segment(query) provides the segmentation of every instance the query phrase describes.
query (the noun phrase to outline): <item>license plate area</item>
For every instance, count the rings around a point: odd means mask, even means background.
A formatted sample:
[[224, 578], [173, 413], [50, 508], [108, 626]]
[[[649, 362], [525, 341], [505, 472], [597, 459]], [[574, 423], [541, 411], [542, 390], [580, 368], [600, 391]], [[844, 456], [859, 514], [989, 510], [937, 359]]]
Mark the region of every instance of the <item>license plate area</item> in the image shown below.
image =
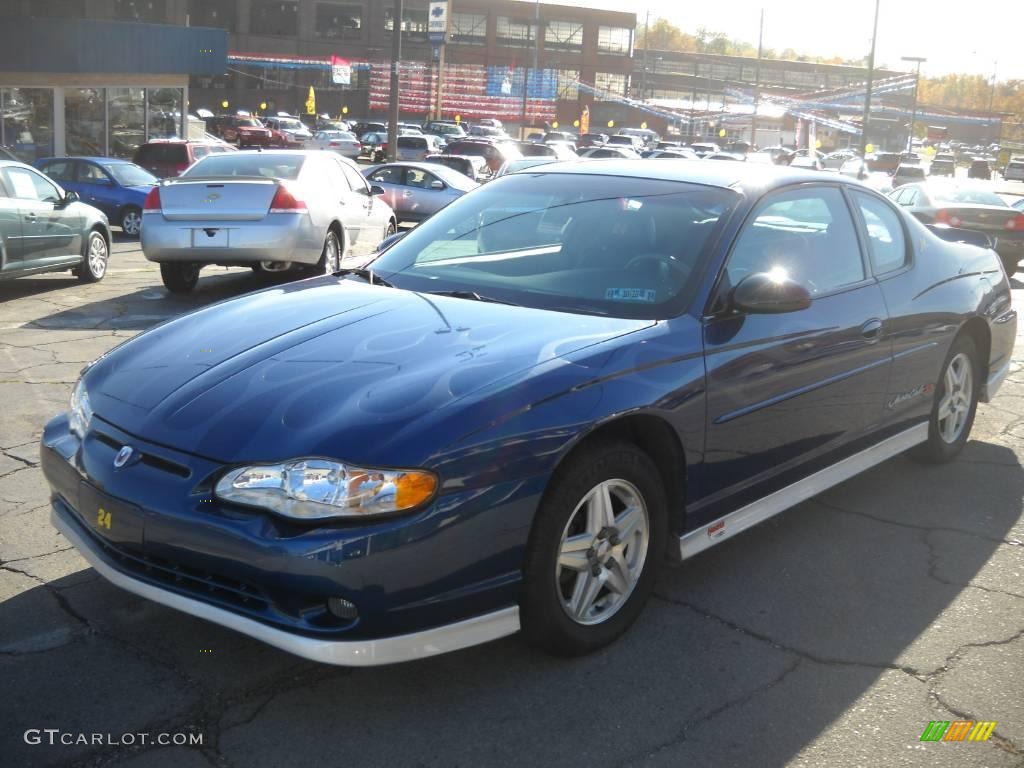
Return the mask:
[[225, 228], [210, 227], [210, 228], [192, 229], [192, 246], [195, 248], [227, 248], [229, 245], [229, 230]]
[[144, 517], [141, 507], [122, 501], [100, 491], [87, 482], [81, 481], [79, 489], [79, 497], [78, 512], [84, 523], [97, 535], [114, 543], [142, 546], [143, 540]]

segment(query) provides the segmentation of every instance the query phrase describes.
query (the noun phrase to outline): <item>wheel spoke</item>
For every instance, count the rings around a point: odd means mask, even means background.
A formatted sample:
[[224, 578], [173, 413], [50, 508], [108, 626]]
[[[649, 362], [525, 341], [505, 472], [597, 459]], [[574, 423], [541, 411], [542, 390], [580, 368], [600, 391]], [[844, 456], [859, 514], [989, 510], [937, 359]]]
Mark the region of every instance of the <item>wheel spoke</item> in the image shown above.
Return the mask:
[[590, 564], [587, 554], [591, 547], [594, 538], [588, 533], [584, 533], [576, 536], [570, 537], [563, 542], [558, 561], [559, 566], [576, 571], [582, 571], [589, 570]]
[[951, 395], [947, 394], [940, 402], [938, 410], [938, 418], [940, 422], [946, 419], [951, 415], [953, 408], [953, 399]]
[[606, 579], [606, 583], [609, 589], [620, 595], [624, 595], [629, 592], [632, 579], [628, 565], [620, 548], [616, 548], [611, 555], [607, 563], [609, 567], [605, 571]]
[[585, 620], [603, 585], [603, 581], [598, 577], [592, 575], [589, 570], [580, 574], [577, 579], [569, 606], [571, 612], [577, 619]]
[[615, 525], [618, 529], [620, 538], [624, 543], [628, 543], [630, 538], [635, 534], [640, 526], [644, 523], [645, 519], [643, 510], [637, 505], [630, 505], [615, 519]]
[[603, 528], [614, 525], [615, 521], [609, 485], [603, 482], [592, 491], [587, 503], [587, 531], [595, 535], [600, 532]]

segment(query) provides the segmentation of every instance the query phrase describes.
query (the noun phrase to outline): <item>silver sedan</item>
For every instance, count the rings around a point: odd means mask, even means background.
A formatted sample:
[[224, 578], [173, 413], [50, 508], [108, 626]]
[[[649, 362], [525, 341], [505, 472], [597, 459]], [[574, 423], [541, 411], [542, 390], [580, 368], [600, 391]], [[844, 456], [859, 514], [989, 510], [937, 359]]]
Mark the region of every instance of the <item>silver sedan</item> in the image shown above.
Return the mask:
[[380, 197], [384, 190], [370, 187], [353, 162], [332, 152], [306, 151], [251, 151], [208, 155], [175, 179], [167, 180], [154, 187], [144, 204], [141, 244], [146, 259], [159, 263], [164, 284], [171, 292], [188, 292], [195, 287], [200, 270], [204, 265], [249, 266], [255, 270], [278, 271], [297, 269], [305, 274], [336, 271], [344, 258], [356, 266], [368, 261], [378, 242], [396, 231], [397, 221], [391, 208]]
[[362, 172], [373, 185], [382, 187], [384, 191], [383, 199], [393, 208], [399, 221], [421, 222], [467, 192], [479, 186], [477, 182], [462, 174], [445, 166], [429, 163], [389, 163], [368, 168]]
[[311, 139], [307, 140], [306, 145], [307, 149], [329, 150], [354, 160], [358, 158], [362, 151], [362, 145], [353, 133], [345, 131], [330, 129], [324, 129], [316, 132]]

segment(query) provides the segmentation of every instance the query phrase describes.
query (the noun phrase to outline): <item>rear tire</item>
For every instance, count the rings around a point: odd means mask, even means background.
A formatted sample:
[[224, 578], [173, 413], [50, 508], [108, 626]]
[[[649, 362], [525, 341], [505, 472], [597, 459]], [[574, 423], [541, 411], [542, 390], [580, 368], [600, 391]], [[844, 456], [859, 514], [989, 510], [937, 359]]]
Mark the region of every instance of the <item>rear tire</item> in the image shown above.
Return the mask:
[[198, 281], [200, 266], [195, 264], [163, 263], [160, 266], [161, 277], [164, 285], [171, 293], [183, 294], [191, 292], [195, 287]]
[[94, 283], [100, 281], [106, 273], [109, 256], [109, 246], [106, 240], [100, 232], [93, 230], [89, 234], [85, 242], [82, 261], [77, 270], [77, 276], [82, 283]]
[[318, 275], [332, 274], [340, 269], [341, 253], [341, 242], [336, 231], [332, 229], [328, 231], [324, 244], [321, 256], [317, 264], [306, 270]]
[[128, 206], [122, 212], [120, 220], [120, 225], [124, 234], [129, 237], [137, 238], [140, 235], [142, 222], [141, 216], [142, 214], [141, 209], [135, 206]]
[[653, 588], [664, 554], [668, 529], [667, 503], [659, 473], [648, 456], [631, 443], [601, 441], [578, 452], [556, 473], [538, 509], [524, 558], [521, 618], [523, 637], [529, 643], [555, 655], [572, 656], [593, 652], [617, 639], [636, 620]]
[[933, 406], [929, 422], [929, 433], [927, 441], [915, 447], [911, 452], [912, 457], [925, 463], [945, 463], [954, 459], [960, 452], [968, 440], [975, 416], [981, 379], [975, 343], [969, 335], [962, 334], [955, 340], [945, 361], [935, 390]]

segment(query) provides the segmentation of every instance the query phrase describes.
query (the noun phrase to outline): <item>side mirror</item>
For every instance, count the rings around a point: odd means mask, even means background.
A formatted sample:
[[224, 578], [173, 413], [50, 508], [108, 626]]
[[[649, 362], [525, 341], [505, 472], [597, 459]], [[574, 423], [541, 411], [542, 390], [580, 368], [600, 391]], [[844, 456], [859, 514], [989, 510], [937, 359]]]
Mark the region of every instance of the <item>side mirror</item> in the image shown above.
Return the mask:
[[78, 193], [74, 191], [66, 191], [64, 196], [60, 203], [63, 205], [68, 205], [75, 202], [79, 201], [80, 197]]
[[408, 230], [403, 230], [382, 240], [375, 248], [375, 253], [381, 253], [391, 247], [395, 243], [404, 237], [408, 234]]
[[370, 196], [381, 196], [385, 194], [385, 189], [378, 185], [370, 185]]
[[430, 183], [430, 188], [434, 190], [441, 190], [445, 189], [445, 185], [441, 180], [436, 180]]
[[784, 275], [762, 272], [748, 275], [742, 279], [732, 291], [731, 303], [734, 308], [752, 314], [769, 314], [793, 312], [808, 308], [812, 301], [809, 291], [803, 286]]

